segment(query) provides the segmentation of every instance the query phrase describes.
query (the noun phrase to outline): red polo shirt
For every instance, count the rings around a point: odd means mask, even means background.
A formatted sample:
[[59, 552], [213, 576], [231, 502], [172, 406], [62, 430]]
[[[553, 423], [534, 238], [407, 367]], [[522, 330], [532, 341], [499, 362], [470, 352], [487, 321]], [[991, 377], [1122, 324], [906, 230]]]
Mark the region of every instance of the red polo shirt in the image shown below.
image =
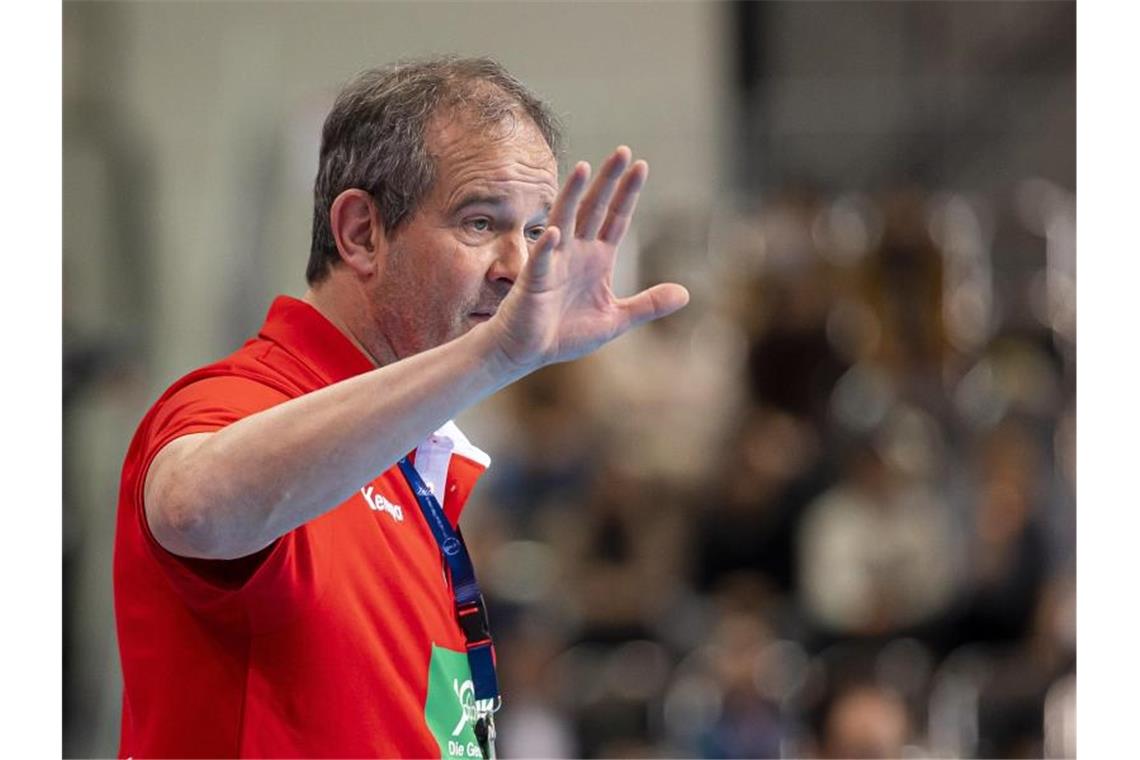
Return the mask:
[[[148, 530], [141, 499], [148, 464], [166, 443], [185, 434], [217, 430], [241, 418], [374, 368], [365, 356], [312, 306], [293, 298], [278, 297], [257, 337], [227, 358], [187, 375], [169, 388], [144, 417], [127, 453], [122, 475], [114, 556], [115, 608], [124, 682], [121, 757], [471, 757], [474, 744], [470, 674], [441, 555], [413, 496], [396, 466], [380, 474], [345, 502], [282, 537], [256, 555], [235, 561], [206, 561], [177, 557], [161, 547]], [[442, 489], [444, 510], [454, 524], [470, 491], [489, 461], [451, 422], [414, 451], [415, 466], [438, 494]]]

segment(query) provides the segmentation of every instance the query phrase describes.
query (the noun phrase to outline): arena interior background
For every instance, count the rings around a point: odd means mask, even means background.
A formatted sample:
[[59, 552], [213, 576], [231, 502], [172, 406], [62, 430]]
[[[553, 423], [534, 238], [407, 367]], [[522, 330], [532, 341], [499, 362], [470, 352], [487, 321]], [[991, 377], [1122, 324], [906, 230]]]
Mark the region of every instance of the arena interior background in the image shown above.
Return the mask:
[[120, 687], [109, 576], [118, 475], [128, 440], [145, 407], [176, 376], [231, 350], [257, 327], [274, 293], [302, 294], [320, 123], [339, 84], [360, 68], [437, 51], [494, 56], [552, 103], [567, 123], [568, 158], [596, 161], [621, 142], [651, 163], [651, 178], [617, 276], [621, 290], [670, 277], [688, 285], [694, 301], [682, 314], [622, 339], [587, 360], [542, 371], [459, 419], [495, 463], [467, 512], [465, 529], [488, 593], [508, 702], [501, 715], [502, 756], [850, 756], [969, 757], [1072, 756], [1075, 752], [1075, 4], [1071, 3], [64, 3], [64, 247], [64, 756], [112, 756], [117, 748]]

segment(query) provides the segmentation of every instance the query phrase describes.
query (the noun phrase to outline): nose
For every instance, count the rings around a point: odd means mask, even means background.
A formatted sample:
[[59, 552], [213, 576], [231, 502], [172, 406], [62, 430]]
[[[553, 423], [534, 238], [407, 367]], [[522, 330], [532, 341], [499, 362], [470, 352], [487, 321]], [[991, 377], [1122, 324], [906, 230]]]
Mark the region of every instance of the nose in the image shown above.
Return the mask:
[[505, 235], [498, 241], [495, 253], [495, 257], [486, 277], [492, 282], [505, 284], [509, 288], [518, 278], [529, 256], [529, 242], [523, 232], [517, 234]]

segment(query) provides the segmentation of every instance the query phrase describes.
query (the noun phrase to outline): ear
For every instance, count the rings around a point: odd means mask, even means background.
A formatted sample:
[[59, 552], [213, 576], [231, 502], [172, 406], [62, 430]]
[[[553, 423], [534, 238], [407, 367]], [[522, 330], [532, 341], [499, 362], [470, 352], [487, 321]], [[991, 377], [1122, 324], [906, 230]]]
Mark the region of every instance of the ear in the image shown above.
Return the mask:
[[377, 255], [386, 242], [382, 222], [377, 208], [370, 194], [358, 188], [350, 188], [340, 193], [334, 200], [330, 209], [330, 227], [342, 261], [351, 269], [361, 276], [369, 276], [375, 273], [377, 268]]

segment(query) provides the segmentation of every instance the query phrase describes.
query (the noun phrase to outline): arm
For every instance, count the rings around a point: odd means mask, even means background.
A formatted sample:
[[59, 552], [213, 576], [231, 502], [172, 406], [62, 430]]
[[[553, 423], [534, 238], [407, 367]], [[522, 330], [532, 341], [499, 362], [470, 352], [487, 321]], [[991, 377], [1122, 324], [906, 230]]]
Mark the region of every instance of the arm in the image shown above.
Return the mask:
[[488, 325], [480, 325], [455, 341], [281, 404], [238, 421], [217, 432], [185, 435], [164, 446], [150, 466], [144, 488], [144, 505], [151, 532], [163, 547], [178, 555], [214, 559], [230, 559], [248, 555], [348, 498], [357, 488], [413, 449], [432, 431], [464, 409], [522, 375], [497, 360]]
[[493, 318], [446, 344], [244, 418], [218, 432], [183, 436], [164, 447], [147, 471], [143, 504], [150, 529], [161, 546], [178, 555], [214, 559], [231, 559], [251, 554], [342, 502], [378, 472], [388, 468], [444, 422], [499, 389], [545, 365], [583, 356], [638, 324], [672, 313], [687, 303], [688, 293], [679, 285], [660, 285], [626, 299], [616, 299], [609, 288], [616, 249], [626, 230], [648, 170], [643, 161], [626, 168], [630, 154], [623, 148], [612, 154], [583, 200], [590, 167], [577, 165], [555, 203], [546, 232], [537, 241], [517, 281]]

